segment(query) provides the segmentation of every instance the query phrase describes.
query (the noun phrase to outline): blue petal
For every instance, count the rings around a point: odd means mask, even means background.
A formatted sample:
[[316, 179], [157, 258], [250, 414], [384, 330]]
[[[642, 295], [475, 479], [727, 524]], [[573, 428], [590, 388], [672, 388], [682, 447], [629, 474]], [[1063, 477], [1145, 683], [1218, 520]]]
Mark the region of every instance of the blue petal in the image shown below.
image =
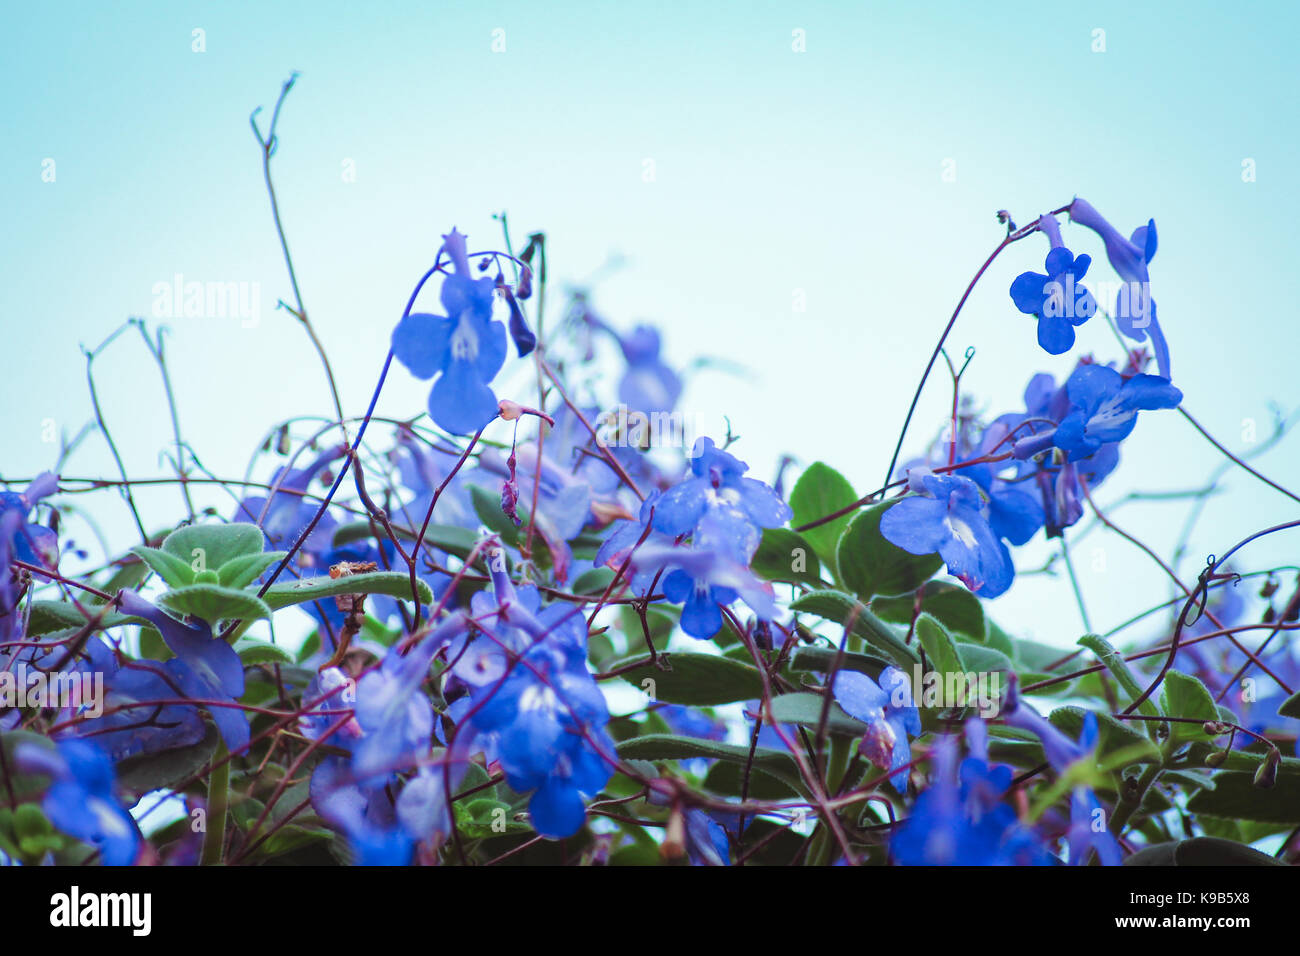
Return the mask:
[[1045, 298], [1044, 287], [1049, 280], [1048, 276], [1032, 272], [1025, 272], [1018, 276], [1013, 282], [1010, 288], [1010, 295], [1018, 310], [1026, 314], [1035, 315], [1042, 311]]
[[493, 420], [498, 415], [498, 404], [494, 393], [480, 378], [474, 364], [466, 359], [453, 359], [430, 393], [427, 407], [434, 422], [451, 433], [461, 435], [473, 434]]
[[870, 723], [882, 718], [884, 708], [889, 702], [889, 695], [867, 675], [856, 671], [843, 670], [836, 674], [833, 684], [833, 693], [836, 701], [851, 716], [866, 723]]
[[391, 345], [394, 355], [419, 379], [431, 379], [446, 363], [451, 326], [449, 320], [443, 317], [419, 313], [406, 316], [393, 331]]
[[761, 481], [749, 478], [741, 478], [737, 486], [740, 494], [742, 507], [752, 520], [761, 527], [766, 528], [779, 527], [792, 518], [792, 512], [790, 508], [775, 491]]
[[654, 528], [667, 534], [678, 535], [690, 533], [703, 514], [706, 504], [706, 494], [710, 485], [707, 479], [695, 478], [685, 480], [662, 494], [655, 506], [653, 522]]
[[562, 839], [571, 836], [581, 828], [585, 821], [585, 809], [581, 795], [569, 786], [566, 779], [551, 777], [534, 793], [529, 804], [529, 815], [534, 828], [541, 835], [556, 839]]
[[1054, 277], [1071, 270], [1074, 263], [1074, 257], [1068, 248], [1061, 246], [1050, 249], [1045, 260], [1045, 269], [1048, 277]]
[[1073, 347], [1076, 336], [1073, 325], [1068, 318], [1057, 316], [1045, 316], [1038, 319], [1037, 336], [1038, 344], [1048, 353], [1054, 355], [1064, 354]]
[[479, 376], [484, 383], [489, 383], [501, 369], [507, 356], [508, 344], [505, 326], [500, 322], [492, 322], [483, 325], [479, 330], [479, 341], [478, 352], [474, 364]]
[[930, 554], [938, 551], [943, 542], [949, 538], [950, 534], [944, 523], [947, 516], [947, 502], [921, 496], [909, 496], [890, 506], [881, 519], [880, 526], [881, 534], [894, 545], [914, 555]]
[[681, 627], [686, 634], [702, 639], [712, 638], [722, 627], [722, 616], [718, 603], [713, 599], [710, 591], [693, 589], [684, 604], [680, 619]]
[[994, 533], [1017, 546], [1027, 543], [1044, 524], [1045, 516], [1040, 496], [1027, 489], [1009, 485], [1000, 488], [990, 497], [990, 525]]

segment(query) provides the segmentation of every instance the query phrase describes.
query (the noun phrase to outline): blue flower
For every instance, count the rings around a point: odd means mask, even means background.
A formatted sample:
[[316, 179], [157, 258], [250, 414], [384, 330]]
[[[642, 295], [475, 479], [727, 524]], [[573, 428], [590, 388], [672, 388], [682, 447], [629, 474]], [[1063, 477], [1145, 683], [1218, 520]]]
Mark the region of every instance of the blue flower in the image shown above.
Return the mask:
[[445, 278], [439, 295], [446, 316], [418, 313], [408, 314], [399, 322], [392, 335], [392, 353], [419, 379], [437, 378], [428, 398], [428, 410], [435, 424], [454, 434], [474, 434], [498, 415], [498, 402], [489, 385], [504, 363], [507, 346], [506, 327], [492, 318], [495, 282], [489, 277], [473, 279], [464, 237], [454, 229], [444, 238], [444, 248], [451, 260], [455, 271]]
[[[1058, 774], [1065, 774], [1073, 764], [1082, 761], [1095, 762], [1099, 735], [1096, 714], [1086, 711], [1079, 742], [1073, 741], [1029, 705], [1019, 700], [1013, 676], [1002, 715], [1007, 725], [1029, 732], [1039, 737], [1049, 763]], [[1069, 850], [1069, 862], [1073, 865], [1084, 865], [1094, 849], [1103, 865], [1119, 865], [1122, 861], [1122, 853], [1117, 840], [1106, 827], [1106, 815], [1092, 790], [1081, 784], [1074, 787], [1071, 794], [1071, 816], [1067, 839]]]
[[1010, 295], [1019, 311], [1038, 317], [1038, 342], [1043, 349], [1053, 355], [1061, 354], [1073, 347], [1075, 340], [1074, 327], [1083, 324], [1096, 313], [1096, 303], [1091, 294], [1081, 283], [1092, 260], [1086, 255], [1075, 256], [1064, 246], [1054, 244], [1045, 261], [1046, 275], [1028, 271], [1016, 277], [1010, 288]]
[[647, 542], [630, 554], [630, 567], [634, 582], [659, 575], [660, 585], [669, 601], [683, 604], [680, 623], [684, 632], [696, 638], [709, 639], [720, 630], [723, 622], [721, 608], [739, 599], [743, 600], [760, 620], [770, 620], [777, 614], [772, 584], [757, 578], [747, 566], [736, 559], [728, 533], [734, 526], [721, 524], [715, 517], [702, 520], [694, 547], [677, 547]]
[[[269, 500], [263, 496], [252, 496], [242, 500], [231, 521], [259, 523], [266, 537], [268, 550], [288, 550], [307, 527], [319, 509], [318, 505], [304, 497], [311, 483], [325, 467], [345, 454], [343, 447], [335, 446], [326, 450], [307, 466], [300, 469], [278, 468], [269, 482], [273, 490]], [[326, 512], [304, 543], [304, 548], [319, 550], [327, 549], [337, 522]]]
[[922, 733], [919, 712], [913, 702], [910, 685], [903, 672], [893, 667], [887, 667], [881, 672], [879, 685], [864, 673], [846, 670], [837, 673], [833, 685], [833, 696], [847, 714], [867, 724], [867, 729], [859, 744], [859, 751], [873, 766], [891, 771], [890, 782], [900, 793], [906, 789], [911, 754], [908, 739]]
[[1083, 364], [1072, 373], [1066, 385], [1070, 409], [1056, 428], [1017, 441], [1014, 447], [1015, 457], [1025, 459], [1054, 446], [1066, 452], [1071, 462], [1092, 456], [1106, 444], [1121, 441], [1133, 431], [1139, 411], [1174, 408], [1182, 402], [1182, 392], [1162, 377], [1140, 374], [1125, 378], [1115, 370], [1101, 365]]
[[50, 775], [54, 780], [42, 803], [42, 809], [56, 828], [99, 849], [103, 864], [109, 866], [128, 866], [135, 861], [140, 843], [139, 831], [130, 814], [118, 803], [114, 794], [115, 775], [111, 759], [95, 744], [80, 739], [69, 739], [58, 742], [56, 751], [31, 743], [20, 744], [16, 751], [17, 761], [25, 771]]
[[[184, 623], [172, 617], [132, 590], [119, 590], [116, 600], [123, 613], [143, 619], [156, 628], [180, 665], [173, 671], [183, 696], [191, 699], [236, 702], [244, 694], [244, 671], [238, 655], [226, 641], [213, 636], [209, 623], [197, 619]], [[210, 713], [228, 749], [235, 752], [247, 746], [250, 738], [248, 721], [242, 710], [233, 706], [210, 706]]]
[[763, 528], [779, 527], [790, 519], [792, 511], [770, 487], [757, 480], [743, 476], [749, 467], [725, 451], [718, 449], [710, 438], [697, 439], [692, 452], [691, 475], [663, 493], [656, 505], [653, 524], [656, 529], [670, 535], [683, 535], [692, 532], [707, 513], [726, 526], [725, 536], [736, 560], [746, 563], [757, 548]]
[[663, 414], [672, 410], [681, 394], [682, 384], [680, 377], [661, 360], [660, 353], [660, 337], [657, 330], [647, 325], [638, 325], [627, 336], [618, 338], [627, 364], [627, 369], [619, 384], [619, 400], [630, 409], [649, 415]]
[[893, 544], [914, 555], [938, 553], [946, 563], [949, 573], [963, 581], [970, 590], [984, 597], [998, 597], [1009, 588], [1014, 577], [1014, 568], [1006, 546], [990, 526], [985, 502], [977, 484], [969, 478], [958, 476], [938, 476], [918, 471], [912, 487], [918, 487], [926, 493], [904, 497], [885, 512], [880, 523], [881, 534]]
[[686, 848], [692, 864], [696, 866], [728, 866], [730, 859], [730, 845], [726, 830], [723, 826], [704, 811], [697, 808], [688, 808], [684, 814], [686, 829]]
[[988, 765], [985, 730], [978, 718], [967, 722], [968, 757], [957, 766], [957, 741], [950, 735], [940, 736], [932, 749], [933, 771], [930, 786], [919, 795], [908, 817], [895, 829], [890, 840], [890, 854], [898, 865], [950, 866], [1043, 865], [1050, 861], [1037, 832], [1020, 824], [1013, 809], [1002, 801], [1012, 782], [1011, 768]]
[[5, 637], [9, 629], [7, 624], [20, 596], [13, 582], [11, 572], [14, 558], [39, 567], [56, 569], [59, 555], [57, 537], [53, 530], [27, 521], [32, 508], [43, 498], [57, 491], [57, 477], [47, 471], [36, 477], [23, 493], [0, 492], [0, 640]]
[[1157, 235], [1154, 219], [1134, 231], [1129, 239], [1125, 238], [1085, 200], [1076, 198], [1069, 209], [1070, 219], [1092, 230], [1102, 238], [1110, 265], [1126, 284], [1118, 294], [1115, 312], [1116, 322], [1122, 332], [1136, 341], [1145, 341], [1149, 332], [1154, 348], [1160, 375], [1167, 379], [1171, 378], [1169, 351], [1157, 318], [1156, 302], [1151, 298], [1148, 266], [1157, 249]]
[[481, 705], [470, 719], [474, 731], [495, 736], [496, 755], [511, 788], [519, 792], [533, 791], [528, 808], [533, 827], [542, 835], [560, 839], [574, 834], [585, 822], [584, 798], [597, 794], [613, 774], [607, 756], [613, 753], [613, 744], [604, 728], [609, 717], [604, 698], [582, 662], [576, 662], [558, 648], [542, 640], [535, 643], [502, 681], [474, 692]]
[[187, 665], [176, 658], [162, 663], [148, 660], [119, 662], [117, 655], [101, 637], [87, 641], [84, 660], [77, 660], [76, 669], [86, 675], [103, 674], [104, 696], [94, 707], [84, 700], [66, 716], [80, 718], [75, 727], [75, 735], [95, 742], [115, 761], [140, 754], [153, 753], [198, 743], [204, 737], [204, 725], [196, 707], [180, 703], [160, 705], [154, 702], [177, 697], [176, 689], [183, 686]]

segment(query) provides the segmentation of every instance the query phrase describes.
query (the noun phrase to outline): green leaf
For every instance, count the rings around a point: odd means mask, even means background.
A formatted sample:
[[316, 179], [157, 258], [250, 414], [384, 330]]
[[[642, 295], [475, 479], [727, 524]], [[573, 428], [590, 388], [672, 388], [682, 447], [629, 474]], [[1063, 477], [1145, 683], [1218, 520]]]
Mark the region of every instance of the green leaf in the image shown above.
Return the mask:
[[942, 675], [950, 673], [962, 673], [966, 670], [955, 642], [952, 637], [938, 621], [926, 614], [922, 614], [917, 621], [915, 632], [918, 640], [924, 649], [932, 669]]
[[[740, 764], [721, 761], [712, 764], [703, 782], [703, 788], [717, 795], [740, 798], [744, 782], [744, 768]], [[785, 800], [800, 796], [798, 790], [759, 768], [754, 768], [749, 777], [749, 785], [746, 795], [749, 799], [772, 800]]]
[[[928, 581], [922, 588], [921, 611], [930, 614], [944, 625], [952, 634], [960, 634], [980, 643], [986, 642], [986, 629], [983, 605], [977, 597], [964, 587], [946, 582]], [[872, 602], [872, 610], [885, 621], [906, 625], [911, 623], [915, 605], [915, 595], [908, 594], [896, 597], [878, 598]]]
[[[316, 600], [351, 594], [381, 594], [410, 601], [412, 593], [409, 575], [393, 571], [377, 571], [334, 578], [325, 576], [275, 583], [262, 597], [272, 610]], [[432, 592], [424, 580], [416, 579], [421, 603], [430, 605], [433, 601]]]
[[[34, 600], [31, 604], [27, 632], [30, 637], [41, 636], [55, 631], [72, 629], [79, 630], [88, 624], [87, 616], [71, 602], [43, 600]], [[118, 613], [110, 610], [102, 616], [96, 629], [100, 630], [128, 623], [139, 623], [140, 619]], [[85, 605], [87, 612], [94, 616], [102, 609], [102, 605]]]
[[997, 671], [1004, 671], [1008, 673], [1014, 671], [1014, 665], [1011, 659], [1001, 651], [982, 644], [958, 641], [957, 646], [961, 659], [967, 671], [978, 673], [985, 673]]
[[130, 549], [131, 553], [135, 554], [170, 587], [175, 588], [182, 587], [193, 583], [195, 571], [188, 562], [169, 552], [141, 545]]
[[234, 648], [245, 666], [263, 663], [294, 664], [294, 658], [288, 651], [278, 645], [264, 641], [245, 638], [237, 641]]
[[614, 578], [616, 572], [611, 568], [602, 566], [590, 569], [578, 577], [572, 585], [573, 593], [577, 595], [602, 595]]
[[788, 529], [772, 528], [764, 531], [758, 548], [751, 561], [751, 569], [766, 580], [808, 584], [815, 587], [822, 586], [821, 565], [816, 552], [802, 536]]
[[[1199, 679], [1171, 669], [1165, 676], [1162, 693], [1162, 710], [1166, 716], [1194, 718], [1201, 721], [1219, 721], [1219, 710], [1206, 686]], [[1172, 721], [1169, 725], [1172, 736], [1179, 739], [1207, 740], [1211, 737], [1205, 733], [1201, 725]]]
[[1283, 717], [1296, 719], [1300, 719], [1300, 691], [1290, 697], [1279, 707], [1278, 714]]
[[1300, 823], [1300, 761], [1291, 759], [1283, 761], [1278, 771], [1276, 783], [1270, 788], [1255, 787], [1253, 772], [1222, 771], [1214, 776], [1215, 786], [1213, 790], [1200, 790], [1189, 799], [1187, 806], [1192, 813], [1203, 814], [1240, 821], [1249, 820], [1291, 824]]
[[[722, 760], [743, 765], [750, 760], [750, 747], [676, 735], [654, 734], [632, 738], [617, 744], [618, 756], [626, 759], [659, 760], [676, 760], [700, 757]], [[788, 753], [758, 746], [754, 753], [753, 765], [787, 782], [798, 781], [797, 765]]]
[[[1095, 713], [1098, 723], [1098, 755], [1100, 760], [1125, 749], [1131, 752], [1131, 763], [1144, 763], [1155, 762], [1161, 759], [1160, 751], [1150, 739], [1125, 722], [1118, 720], [1107, 713]], [[1049, 715], [1049, 721], [1072, 740], [1077, 741], [1081, 736], [1086, 710], [1073, 706], [1056, 708]]]
[[118, 783], [125, 789], [136, 794], [143, 794], [156, 789], [171, 789], [200, 772], [216, 752], [219, 735], [214, 724], [205, 722], [205, 733], [203, 738], [193, 745], [129, 757], [116, 764]]
[[1253, 848], [1234, 841], [1207, 836], [1193, 838], [1179, 842], [1174, 850], [1174, 864], [1178, 866], [1281, 866], [1281, 862]]
[[[772, 718], [779, 723], [789, 723], [814, 728], [820, 725], [824, 696], [808, 691], [777, 696], [771, 700]], [[845, 713], [838, 703], [832, 700], [830, 704], [826, 727], [827, 733], [860, 738], [867, 731], [867, 725]]]
[[251, 584], [270, 566], [283, 560], [288, 554], [283, 551], [272, 551], [240, 556], [225, 563], [217, 569], [220, 585], [231, 588], [243, 588]]
[[[684, 652], [660, 653], [659, 660], [668, 670], [649, 663], [619, 675], [622, 679], [647, 692], [654, 700], [693, 706], [707, 706], [755, 699], [762, 695], [763, 686], [760, 674], [755, 667], [724, 656]], [[608, 669], [613, 670], [645, 658], [646, 654], [637, 654], [609, 664]]]
[[14, 730], [0, 733], [0, 750], [4, 758], [4, 765], [8, 770], [8, 775], [0, 786], [0, 794], [4, 803], [8, 802], [10, 795], [10, 787], [17, 802], [32, 801], [39, 799], [51, 781], [42, 774], [18, 772], [16, 761], [16, 754], [19, 747], [27, 745], [46, 750], [54, 750], [55, 744], [42, 734], [24, 730]]
[[227, 524], [193, 525], [180, 528], [168, 535], [162, 543], [162, 550], [169, 553], [195, 570], [218, 569], [234, 558], [263, 551], [264, 541], [263, 531], [256, 525], [249, 523], [231, 523]]
[[888, 542], [879, 532], [881, 517], [895, 502], [875, 506], [854, 516], [840, 538], [836, 554], [836, 562], [841, 578], [848, 587], [865, 601], [875, 595], [897, 595], [916, 590], [944, 565], [938, 554], [915, 556]]
[[[820, 461], [812, 464], [801, 475], [790, 494], [789, 503], [793, 513], [791, 527], [798, 527], [855, 504], [859, 499], [851, 484], [836, 470]], [[853, 516], [849, 513], [802, 533], [803, 537], [812, 547], [814, 553], [836, 573], [836, 549], [840, 538]]]
[[912, 665], [920, 662], [920, 655], [905, 642], [893, 627], [881, 620], [852, 596], [836, 590], [818, 590], [807, 593], [791, 603], [790, 608], [795, 611], [811, 613], [843, 626], [852, 621], [852, 633], [870, 646], [882, 651], [906, 671], [910, 671]]
[[[796, 649], [788, 666], [791, 670], [807, 672], [829, 673], [835, 665], [838, 654], [835, 649], [819, 647], [803, 647]], [[847, 652], [840, 656], [839, 670], [851, 670], [866, 674], [874, 679], [878, 678], [883, 668], [890, 665], [889, 661], [863, 654]]]
[[158, 598], [158, 605], [174, 614], [184, 616], [192, 615], [211, 623], [228, 620], [254, 620], [271, 616], [271, 608], [251, 592], [212, 584], [195, 584], [166, 592]]
[[[1079, 639], [1078, 644], [1092, 651], [1106, 667], [1129, 696], [1131, 700], [1136, 700], [1145, 690], [1139, 683], [1119, 653], [1102, 636], [1090, 634]], [[1150, 716], [1160, 716], [1160, 711], [1151, 698], [1147, 698], [1139, 708], [1142, 714]]]

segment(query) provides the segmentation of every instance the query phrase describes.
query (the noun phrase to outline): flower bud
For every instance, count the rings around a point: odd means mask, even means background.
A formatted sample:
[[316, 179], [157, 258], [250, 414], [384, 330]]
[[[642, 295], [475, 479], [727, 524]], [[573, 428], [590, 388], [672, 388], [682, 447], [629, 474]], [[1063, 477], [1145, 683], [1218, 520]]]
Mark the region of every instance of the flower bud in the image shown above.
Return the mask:
[[1268, 753], [1254, 775], [1254, 785], [1262, 789], [1270, 789], [1275, 785], [1280, 761], [1280, 751], [1273, 747]]

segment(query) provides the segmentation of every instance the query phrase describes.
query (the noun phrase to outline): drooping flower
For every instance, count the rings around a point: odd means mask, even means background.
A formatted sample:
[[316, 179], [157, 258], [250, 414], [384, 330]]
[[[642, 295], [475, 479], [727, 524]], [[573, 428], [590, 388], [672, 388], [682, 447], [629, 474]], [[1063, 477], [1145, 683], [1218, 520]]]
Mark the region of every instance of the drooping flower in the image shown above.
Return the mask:
[[84, 657], [76, 662], [75, 669], [84, 675], [103, 674], [103, 701], [80, 700], [69, 706], [59, 720], [78, 719], [68, 733], [97, 743], [115, 761], [142, 754], [153, 753], [198, 743], [204, 737], [204, 725], [196, 707], [177, 702], [160, 705], [155, 702], [177, 697], [177, 690], [183, 687], [186, 664], [174, 658], [165, 662], [145, 660], [119, 662], [118, 657], [102, 637], [94, 637], [86, 642]]
[[1014, 577], [1014, 568], [1006, 546], [990, 526], [987, 504], [975, 482], [959, 475], [938, 476], [918, 468], [909, 481], [920, 494], [906, 496], [890, 507], [881, 518], [880, 529], [886, 540], [914, 555], [938, 553], [945, 562], [950, 573], [964, 582], [970, 590], [984, 597], [997, 597], [1009, 588]]
[[908, 739], [921, 733], [920, 713], [913, 702], [910, 684], [903, 672], [893, 667], [886, 667], [881, 673], [879, 683], [864, 673], [846, 670], [836, 673], [833, 685], [833, 696], [847, 714], [865, 723], [868, 727], [858, 746], [859, 752], [875, 767], [891, 771], [890, 782], [901, 794], [906, 788], [908, 775], [907, 766], [912, 760]]
[[1102, 238], [1110, 264], [1126, 285], [1118, 293], [1115, 311], [1116, 323], [1125, 335], [1137, 341], [1145, 341], [1149, 333], [1154, 349], [1160, 376], [1171, 380], [1169, 349], [1157, 319], [1156, 303], [1151, 296], [1148, 266], [1157, 249], [1157, 232], [1153, 219], [1133, 232], [1127, 240], [1086, 201], [1076, 198], [1069, 209], [1070, 219], [1092, 230]]
[[245, 683], [242, 663], [231, 645], [213, 634], [209, 623], [192, 617], [189, 623], [180, 621], [129, 589], [119, 591], [116, 600], [123, 613], [143, 619], [157, 629], [179, 665], [173, 672], [183, 696], [194, 700], [214, 702], [208, 709], [228, 749], [234, 753], [248, 745], [250, 736], [247, 717], [238, 706], [221, 706], [216, 702], [227, 702], [232, 705], [243, 696]]
[[1017, 308], [1023, 313], [1035, 316], [1038, 320], [1037, 336], [1039, 345], [1051, 355], [1067, 353], [1075, 342], [1075, 327], [1084, 323], [1096, 313], [1096, 304], [1092, 295], [1082, 284], [1092, 259], [1085, 254], [1076, 257], [1059, 242], [1059, 231], [1045, 261], [1046, 274], [1026, 272], [1016, 277], [1010, 288], [1010, 295]]
[[57, 749], [51, 750], [35, 743], [21, 743], [16, 749], [17, 762], [24, 771], [49, 775], [54, 779], [42, 802], [42, 810], [55, 827], [67, 834], [99, 848], [103, 864], [109, 866], [126, 866], [134, 863], [140, 844], [140, 834], [133, 818], [118, 802], [114, 793], [116, 777], [111, 759], [95, 744], [78, 738], [58, 741]]
[[428, 410], [435, 424], [454, 434], [473, 434], [498, 416], [498, 402], [489, 384], [504, 364], [507, 346], [505, 325], [492, 319], [495, 283], [491, 277], [473, 278], [464, 236], [454, 229], [444, 239], [443, 249], [451, 260], [455, 272], [445, 277], [439, 294], [446, 316], [417, 313], [408, 314], [399, 322], [392, 335], [392, 353], [419, 379], [437, 378], [428, 398]]

